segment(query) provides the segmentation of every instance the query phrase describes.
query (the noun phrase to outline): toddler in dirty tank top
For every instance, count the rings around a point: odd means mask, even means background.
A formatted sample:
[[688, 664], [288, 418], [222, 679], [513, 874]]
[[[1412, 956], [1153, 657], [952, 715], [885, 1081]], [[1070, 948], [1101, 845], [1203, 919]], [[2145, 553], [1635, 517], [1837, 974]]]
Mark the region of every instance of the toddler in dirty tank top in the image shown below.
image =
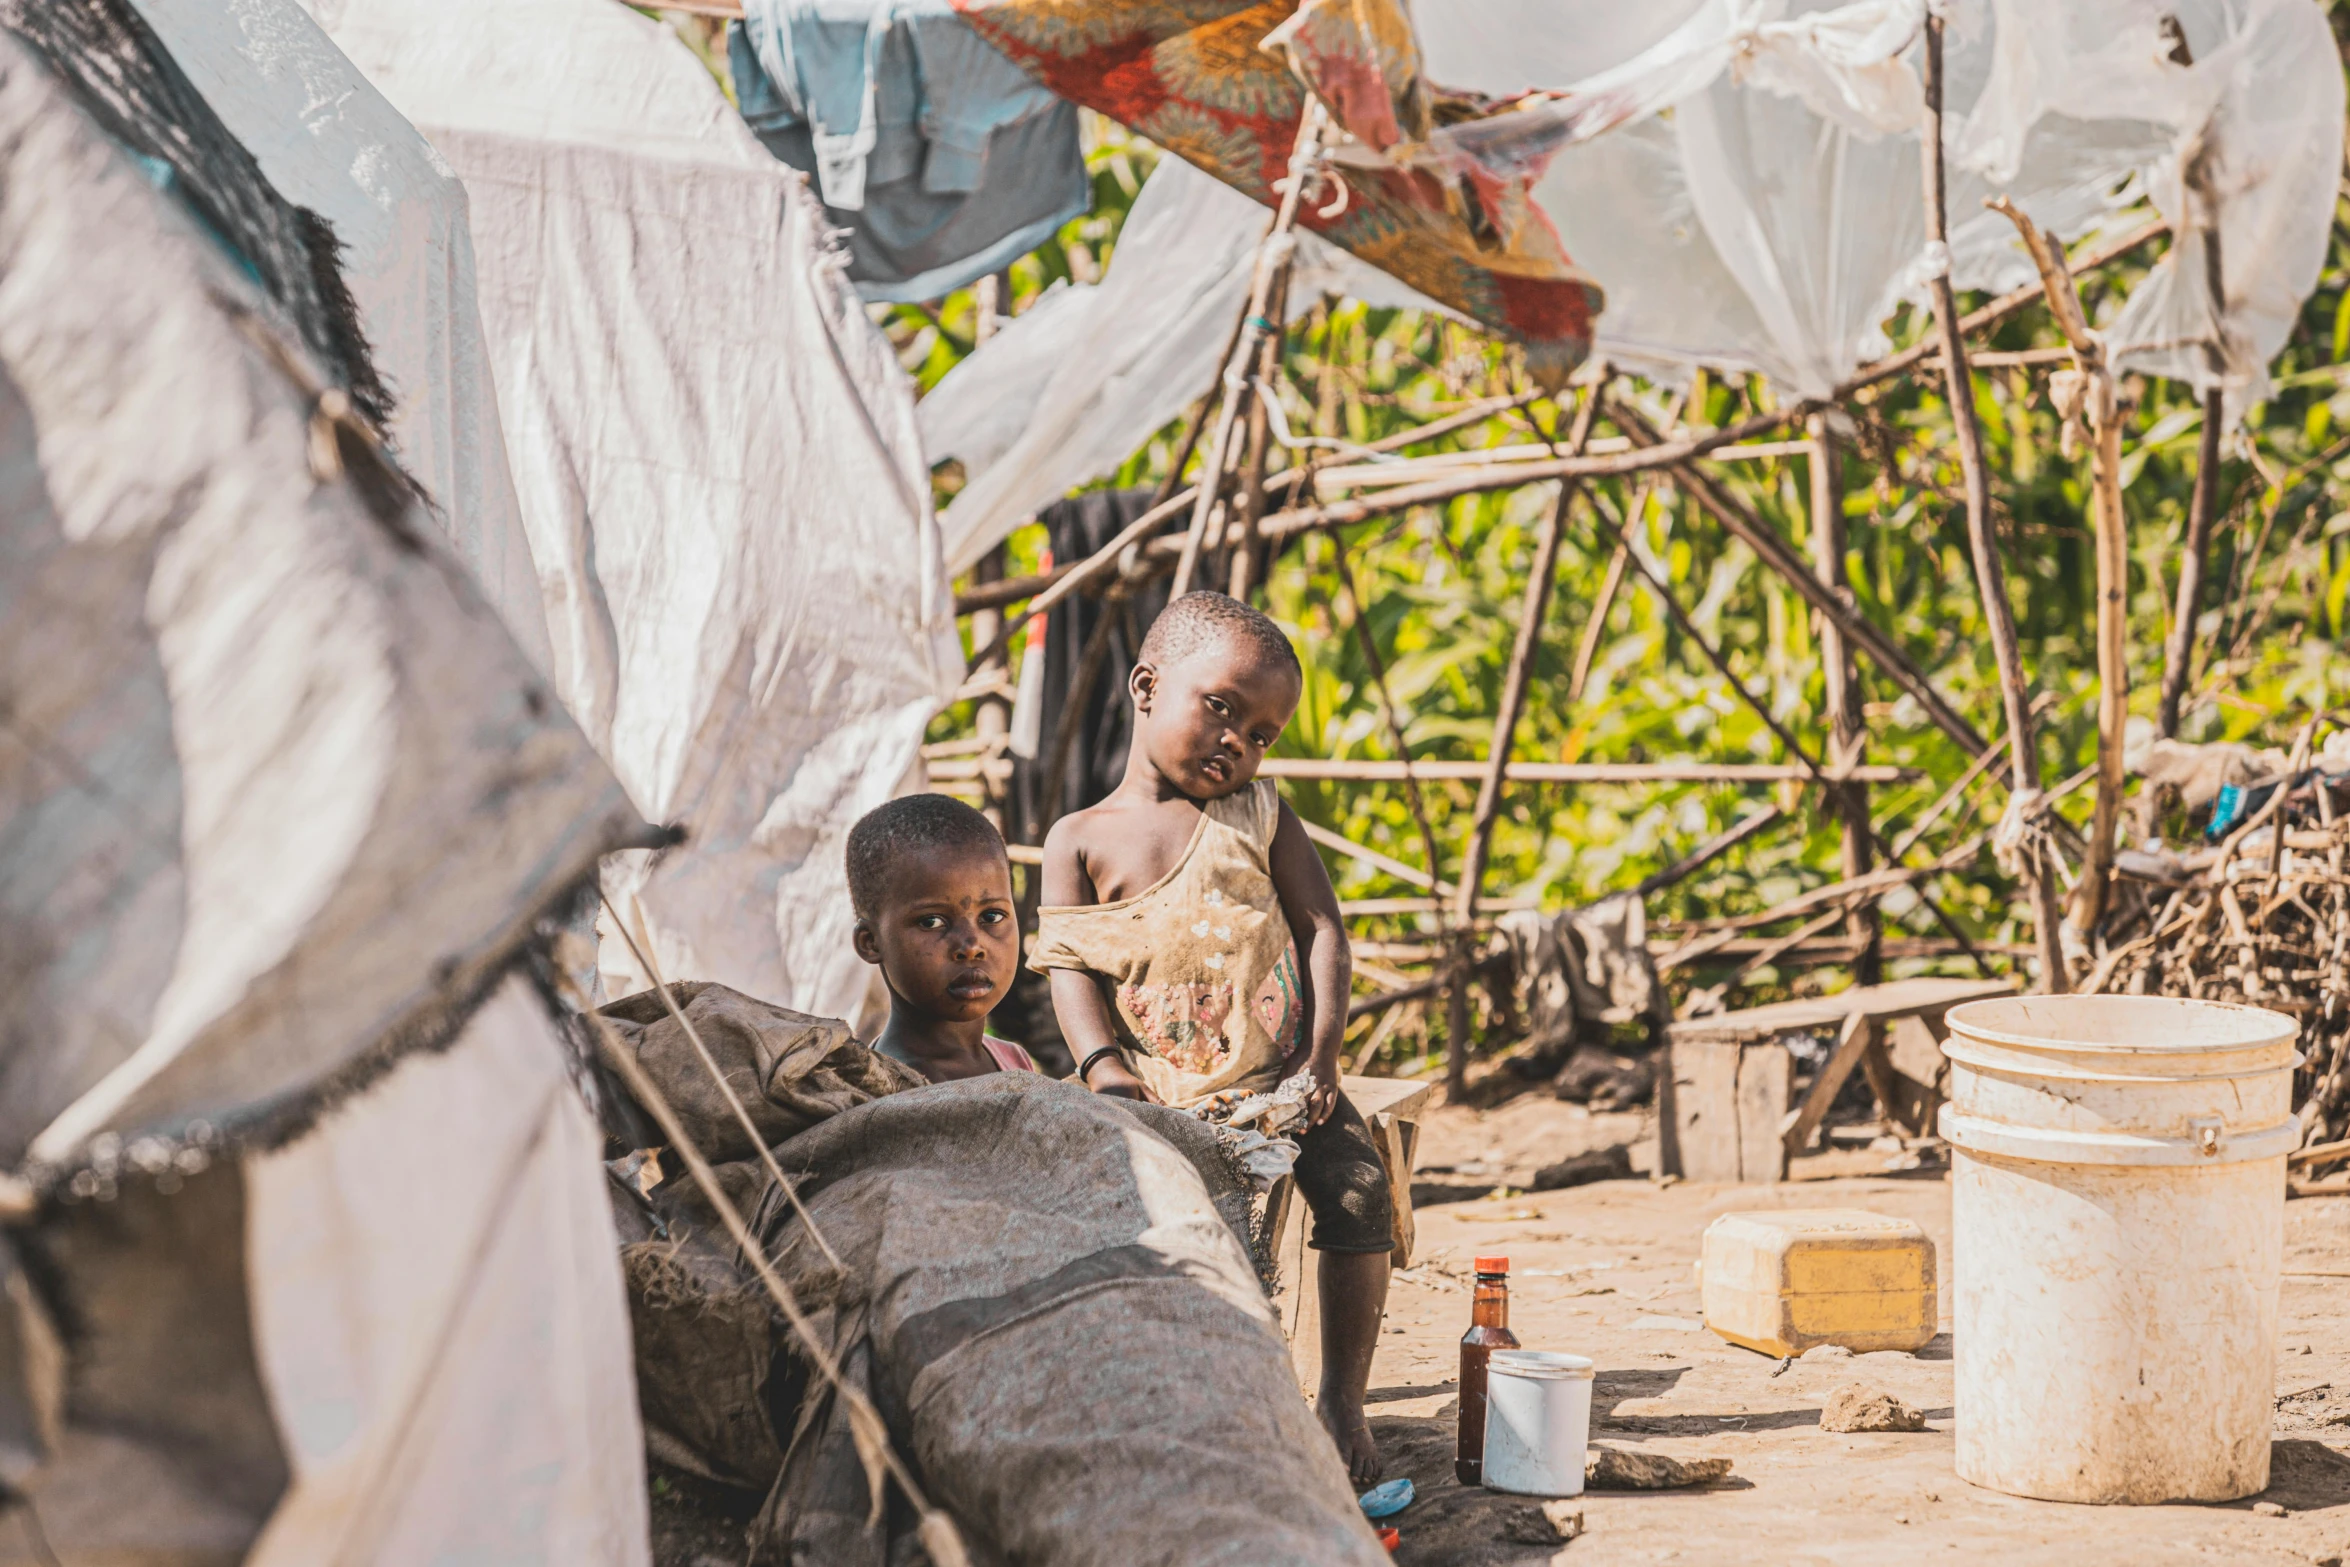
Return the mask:
[[1364, 1121], [1339, 1089], [1338, 1056], [1350, 991], [1350, 956], [1333, 887], [1300, 822], [1256, 769], [1300, 701], [1303, 674], [1294, 649], [1269, 617], [1226, 595], [1200, 591], [1173, 602], [1148, 632], [1128, 685], [1136, 716], [1124, 779], [1102, 803], [1059, 820], [1047, 837], [1033, 967], [1049, 975], [1056, 1014], [1084, 1082], [1096, 1092], [1190, 1107], [1224, 1090], [1260, 1091], [1305, 1068], [1316, 1078], [1294, 1178], [1313, 1215], [1312, 1245], [1319, 1253], [1323, 1366], [1317, 1409], [1358, 1486], [1377, 1480], [1382, 1462], [1364, 1416], [1364, 1396], [1387, 1290], [1392, 1218], [1385, 1175]]

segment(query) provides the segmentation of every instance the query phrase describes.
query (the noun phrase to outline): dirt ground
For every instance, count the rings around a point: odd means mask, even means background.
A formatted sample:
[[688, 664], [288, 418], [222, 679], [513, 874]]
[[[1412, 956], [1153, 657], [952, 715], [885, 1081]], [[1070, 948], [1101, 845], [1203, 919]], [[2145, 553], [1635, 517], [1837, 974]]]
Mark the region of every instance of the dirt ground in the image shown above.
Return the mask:
[[[1933, 1560], [2041, 1564], [2216, 1562], [2340, 1566], [2350, 1547], [2350, 1278], [2307, 1275], [2350, 1272], [2350, 1198], [2312, 1198], [2289, 1203], [2273, 1486], [2263, 1497], [2223, 1506], [2096, 1508], [2018, 1499], [1968, 1486], [1953, 1473], [1953, 1375], [1947, 1331], [1919, 1355], [1878, 1354], [1786, 1368], [1704, 1331], [1692, 1269], [1703, 1228], [1718, 1214], [1742, 1208], [1855, 1207], [1916, 1220], [1936, 1239], [1946, 1278], [1951, 1206], [1943, 1168], [1892, 1147], [1850, 1146], [1800, 1162], [1790, 1183], [1769, 1188], [1668, 1184], [1641, 1177], [1526, 1195], [1534, 1170], [1582, 1150], [1631, 1143], [1637, 1172], [1653, 1168], [1654, 1131], [1645, 1114], [1592, 1115], [1535, 1090], [1492, 1110], [1439, 1109], [1424, 1122], [1415, 1192], [1420, 1246], [1414, 1267], [1396, 1277], [1372, 1383], [1373, 1421], [1395, 1473], [1413, 1477], [1419, 1500], [1398, 1519], [1405, 1567], [1637, 1563], [1874, 1564]], [[1486, 1251], [1511, 1257], [1514, 1330], [1526, 1346], [1588, 1355], [1596, 1361], [1593, 1440], [1679, 1455], [1732, 1458], [1732, 1480], [1710, 1490], [1588, 1494], [1579, 1503], [1586, 1532], [1565, 1546], [1527, 1547], [1502, 1537], [1509, 1500], [1456, 1484], [1451, 1469], [1457, 1339], [1469, 1319], [1469, 1259]], [[1821, 1403], [1847, 1382], [1889, 1392], [1928, 1416], [1920, 1434], [1831, 1435], [1817, 1429]]]
[[[2005, 1567], [2214, 1563], [2260, 1567], [2341, 1567], [2350, 1562], [2350, 1276], [2350, 1240], [2350, 1197], [2289, 1202], [2272, 1489], [2262, 1497], [2224, 1506], [2096, 1508], [2024, 1500], [1970, 1487], [1953, 1473], [1953, 1370], [1947, 1333], [1919, 1355], [1880, 1354], [1786, 1368], [1703, 1330], [1692, 1268], [1703, 1229], [1717, 1214], [1742, 1208], [1855, 1207], [1915, 1219], [1936, 1239], [1947, 1278], [1949, 1192], [1942, 1167], [1892, 1147], [1867, 1148], [1865, 1129], [1837, 1129], [1848, 1146], [1799, 1162], [1790, 1183], [1766, 1188], [1657, 1183], [1654, 1129], [1648, 1113], [1591, 1114], [1534, 1089], [1492, 1109], [1439, 1108], [1424, 1120], [1415, 1193], [1420, 1245], [1414, 1267], [1396, 1276], [1372, 1383], [1372, 1416], [1392, 1475], [1412, 1476], [1419, 1499], [1399, 1518], [1401, 1567], [1593, 1567], [1621, 1563], [1751, 1564], [1755, 1567], [1994, 1561]], [[1596, 1360], [1593, 1440], [1688, 1457], [1727, 1456], [1735, 1468], [1725, 1485], [1685, 1492], [1590, 1493], [1578, 1500], [1585, 1532], [1566, 1546], [1530, 1547], [1505, 1539], [1509, 1512], [1525, 1504], [1457, 1484], [1452, 1473], [1457, 1339], [1468, 1323], [1470, 1258], [1498, 1250], [1513, 1262], [1513, 1327], [1527, 1347], [1572, 1351]], [[653, 1476], [654, 1559], [662, 1567], [736, 1567], [754, 1498], [726, 1498], [671, 1470]], [[1821, 1403], [1848, 1382], [1889, 1392], [1928, 1417], [1922, 1434], [1833, 1435], [1818, 1430]], [[1535, 1170], [1581, 1151], [1630, 1145], [1636, 1178], [1527, 1194]]]

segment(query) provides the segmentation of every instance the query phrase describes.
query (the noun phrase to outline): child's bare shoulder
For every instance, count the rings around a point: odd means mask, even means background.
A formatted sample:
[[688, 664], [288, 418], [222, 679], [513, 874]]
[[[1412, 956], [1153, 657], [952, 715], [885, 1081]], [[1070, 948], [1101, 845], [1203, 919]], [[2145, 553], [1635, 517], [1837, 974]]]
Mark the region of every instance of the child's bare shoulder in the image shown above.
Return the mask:
[[1087, 859], [1103, 828], [1104, 808], [1098, 804], [1059, 817], [1048, 830], [1042, 847], [1043, 855], [1041, 897], [1045, 904], [1055, 906], [1085, 905], [1097, 901]]
[[1048, 864], [1057, 858], [1082, 854], [1101, 830], [1106, 813], [1104, 805], [1098, 803], [1057, 818], [1047, 832], [1043, 846], [1044, 855]]

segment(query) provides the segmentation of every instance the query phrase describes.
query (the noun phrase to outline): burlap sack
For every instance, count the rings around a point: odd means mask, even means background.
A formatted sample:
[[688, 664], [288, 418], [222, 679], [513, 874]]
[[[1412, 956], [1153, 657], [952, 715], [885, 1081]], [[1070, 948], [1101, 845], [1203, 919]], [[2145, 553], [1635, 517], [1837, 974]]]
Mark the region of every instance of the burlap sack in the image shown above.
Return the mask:
[[[1334, 1447], [1299, 1395], [1291, 1361], [1243, 1245], [1249, 1192], [1205, 1125], [1181, 1113], [1114, 1100], [1029, 1074], [1002, 1074], [890, 1096], [832, 1118], [777, 1151], [844, 1268], [832, 1269], [791, 1214], [771, 1202], [762, 1227], [786, 1281], [826, 1307], [834, 1352], [862, 1378], [935, 1501], [951, 1513], [978, 1560], [1034, 1567], [1139, 1567], [1143, 1564], [1382, 1564], [1387, 1559], [1358, 1509]], [[781, 1567], [893, 1567], [906, 1559], [906, 1519], [878, 1532], [863, 1529], [866, 1496], [844, 1420], [829, 1401], [810, 1403], [753, 1539], [753, 1562]]]
[[[670, 990], [770, 1147], [832, 1115], [879, 1096], [923, 1085], [915, 1071], [856, 1042], [845, 1023], [800, 1014], [706, 981], [673, 984]], [[756, 1151], [657, 991], [647, 990], [600, 1009], [666, 1095], [703, 1152], [714, 1165], [755, 1156]]]

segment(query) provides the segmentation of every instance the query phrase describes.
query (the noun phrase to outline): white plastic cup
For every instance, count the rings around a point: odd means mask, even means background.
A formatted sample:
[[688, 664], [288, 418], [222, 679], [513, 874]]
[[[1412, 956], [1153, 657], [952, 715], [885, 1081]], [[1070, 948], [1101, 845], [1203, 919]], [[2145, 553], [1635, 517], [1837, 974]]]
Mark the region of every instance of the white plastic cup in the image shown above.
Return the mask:
[[1489, 1357], [1486, 1419], [1481, 1478], [1486, 1490], [1543, 1497], [1570, 1497], [1583, 1493], [1594, 1368], [1592, 1360], [1576, 1355], [1526, 1350], [1497, 1350]]

